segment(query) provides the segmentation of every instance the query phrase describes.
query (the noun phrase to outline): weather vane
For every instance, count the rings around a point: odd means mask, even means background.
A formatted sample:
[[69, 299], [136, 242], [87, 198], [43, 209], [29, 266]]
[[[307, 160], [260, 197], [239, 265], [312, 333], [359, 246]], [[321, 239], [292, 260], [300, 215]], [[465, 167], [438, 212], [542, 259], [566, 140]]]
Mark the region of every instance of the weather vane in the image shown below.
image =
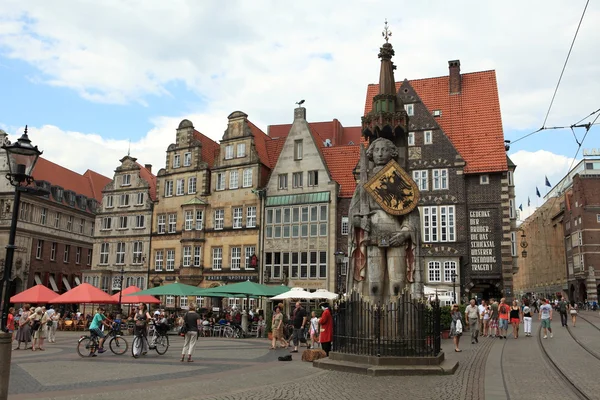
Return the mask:
[[383, 29], [382, 36], [385, 38], [386, 42], [387, 44], [389, 40], [389, 39], [392, 35], [391, 29], [390, 31], [389, 29], [387, 19], [385, 21], [384, 31]]

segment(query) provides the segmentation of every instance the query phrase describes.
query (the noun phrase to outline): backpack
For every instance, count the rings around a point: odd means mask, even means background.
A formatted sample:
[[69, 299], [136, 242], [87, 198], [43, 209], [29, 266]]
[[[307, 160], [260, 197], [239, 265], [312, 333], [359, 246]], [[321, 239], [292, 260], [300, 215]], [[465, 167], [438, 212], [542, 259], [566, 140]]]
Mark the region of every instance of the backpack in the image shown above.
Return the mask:
[[567, 309], [567, 302], [565, 301], [561, 301], [559, 305], [560, 312], [562, 313], [566, 313]]

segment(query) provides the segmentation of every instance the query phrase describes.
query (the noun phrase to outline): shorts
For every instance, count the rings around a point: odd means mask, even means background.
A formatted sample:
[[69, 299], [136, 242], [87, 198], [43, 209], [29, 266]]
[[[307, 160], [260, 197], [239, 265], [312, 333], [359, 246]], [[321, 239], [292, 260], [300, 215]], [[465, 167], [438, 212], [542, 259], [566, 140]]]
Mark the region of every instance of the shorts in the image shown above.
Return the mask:
[[104, 334], [100, 329], [96, 328], [92, 329], [90, 329], [90, 332], [95, 335], [99, 338], [101, 339], [104, 338], [105, 335]]
[[497, 329], [498, 327], [498, 320], [496, 319], [490, 319], [489, 322], [489, 328], [492, 329]]
[[508, 320], [506, 319], [498, 319], [498, 328], [501, 329], [507, 329], [508, 327]]
[[511, 318], [510, 321], [511, 324], [518, 324], [520, 323], [520, 319], [518, 318]]
[[548, 317], [547, 319], [542, 319], [541, 322], [541, 327], [544, 328], [550, 328], [551, 326], [551, 321]]

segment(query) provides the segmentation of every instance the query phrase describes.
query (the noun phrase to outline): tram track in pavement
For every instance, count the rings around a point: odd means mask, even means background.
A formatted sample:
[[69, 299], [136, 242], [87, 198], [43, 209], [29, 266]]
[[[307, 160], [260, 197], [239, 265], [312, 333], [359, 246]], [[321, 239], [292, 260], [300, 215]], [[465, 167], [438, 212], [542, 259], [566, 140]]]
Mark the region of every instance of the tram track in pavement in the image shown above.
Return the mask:
[[[540, 326], [538, 330], [537, 339], [539, 345], [542, 352], [543, 357], [550, 366], [555, 372], [563, 381], [566, 387], [567, 387], [579, 398], [585, 400], [591, 400], [592, 398], [578, 385], [573, 382], [569, 377], [558, 365], [551, 357], [548, 352], [544, 345], [542, 337], [542, 327]], [[577, 342], [581, 346], [582, 343]], [[589, 352], [588, 350], [584, 348], [585, 350]], [[595, 354], [590, 354], [593, 356]]]

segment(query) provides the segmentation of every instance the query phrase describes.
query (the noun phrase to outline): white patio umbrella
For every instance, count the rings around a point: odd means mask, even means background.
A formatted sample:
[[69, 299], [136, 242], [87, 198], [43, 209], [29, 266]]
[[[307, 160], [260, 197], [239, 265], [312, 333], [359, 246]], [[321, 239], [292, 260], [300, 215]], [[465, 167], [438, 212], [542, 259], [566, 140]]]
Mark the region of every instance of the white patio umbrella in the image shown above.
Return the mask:
[[315, 293], [311, 293], [307, 291], [303, 288], [298, 287], [294, 287], [288, 291], [273, 297], [269, 300], [274, 300], [297, 299], [315, 299], [320, 297], [315, 297]]
[[336, 300], [339, 296], [338, 294], [328, 291], [325, 289], [317, 289], [317, 291], [313, 293], [315, 299], [319, 299]]

